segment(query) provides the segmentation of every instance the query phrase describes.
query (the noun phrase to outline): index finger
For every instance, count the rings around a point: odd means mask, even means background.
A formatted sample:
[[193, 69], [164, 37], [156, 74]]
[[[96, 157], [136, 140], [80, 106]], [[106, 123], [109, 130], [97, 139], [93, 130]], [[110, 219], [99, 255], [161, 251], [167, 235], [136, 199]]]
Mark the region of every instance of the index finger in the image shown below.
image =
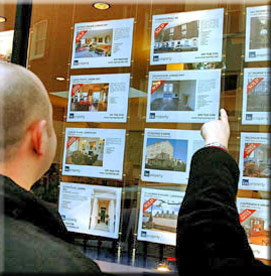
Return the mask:
[[220, 111], [220, 117], [221, 121], [226, 122], [228, 122], [228, 116], [226, 111], [224, 111], [226, 110], [222, 108]]

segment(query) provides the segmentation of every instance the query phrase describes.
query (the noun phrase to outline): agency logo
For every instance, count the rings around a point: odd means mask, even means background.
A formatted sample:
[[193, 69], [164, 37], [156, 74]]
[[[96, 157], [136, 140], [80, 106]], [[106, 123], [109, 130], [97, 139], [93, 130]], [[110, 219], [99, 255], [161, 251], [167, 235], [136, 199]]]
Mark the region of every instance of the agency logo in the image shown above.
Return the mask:
[[250, 59], [251, 58], [255, 58], [256, 56], [256, 52], [254, 51], [250, 51], [249, 54]]
[[141, 231], [141, 235], [142, 237], [146, 237], [147, 235], [146, 231]]
[[155, 113], [150, 113], [150, 117], [149, 115], [150, 119], [155, 119]]
[[155, 55], [154, 57], [153, 55], [153, 61], [159, 61], [159, 55]]
[[150, 176], [150, 172], [145, 170], [144, 172], [144, 176], [149, 177]]
[[246, 120], [252, 120], [253, 119], [253, 115], [251, 114], [246, 114]]
[[247, 179], [243, 179], [242, 184], [244, 186], [249, 186], [249, 180]]

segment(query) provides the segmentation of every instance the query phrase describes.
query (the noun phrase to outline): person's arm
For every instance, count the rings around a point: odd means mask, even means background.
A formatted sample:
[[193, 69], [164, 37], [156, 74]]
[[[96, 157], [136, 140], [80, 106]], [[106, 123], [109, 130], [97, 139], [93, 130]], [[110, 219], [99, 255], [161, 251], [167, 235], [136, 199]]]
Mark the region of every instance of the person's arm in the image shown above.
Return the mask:
[[228, 142], [230, 131], [226, 112], [222, 109], [221, 114], [221, 119], [205, 124], [202, 128], [202, 135], [206, 144], [217, 143], [221, 144], [223, 148], [208, 146], [201, 149], [195, 153], [192, 159], [188, 186], [178, 217], [176, 255], [178, 268], [180, 272], [186, 272], [195, 270], [210, 271], [218, 271], [226, 269], [248, 267], [253, 265], [255, 261], [244, 230], [239, 221], [239, 217], [235, 202], [237, 191], [239, 175], [239, 170], [235, 161], [226, 150], [228, 146]]

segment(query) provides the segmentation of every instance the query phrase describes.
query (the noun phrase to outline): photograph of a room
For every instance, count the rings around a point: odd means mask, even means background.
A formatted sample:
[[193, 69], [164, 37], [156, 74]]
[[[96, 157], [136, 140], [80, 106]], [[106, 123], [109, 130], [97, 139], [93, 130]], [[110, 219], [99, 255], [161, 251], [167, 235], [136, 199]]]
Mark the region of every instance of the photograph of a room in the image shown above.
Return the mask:
[[166, 139], [154, 138], [148, 138], [147, 141], [146, 153], [145, 162], [145, 168], [148, 169], [165, 170], [176, 171], [180, 171], [184, 172], [186, 169], [187, 158], [188, 144], [187, 140]]
[[251, 50], [254, 49], [263, 49], [270, 48], [271, 44], [270, 29], [270, 18], [266, 16], [267, 17], [252, 17], [251, 19], [250, 38], [250, 42], [249, 47]]
[[91, 205], [89, 225], [89, 230], [96, 230], [113, 233], [115, 232], [116, 222], [116, 213], [117, 195], [115, 191], [94, 189], [91, 196]]
[[[245, 159], [244, 157], [244, 163], [243, 176], [249, 177], [266, 178], [271, 178], [271, 150], [270, 145], [264, 144], [259, 144], [257, 148], [252, 151]], [[249, 147], [253, 144], [249, 143], [245, 143], [245, 148]]]
[[[270, 78], [265, 78], [248, 93], [247, 98], [247, 111], [250, 112], [270, 112], [271, 110], [270, 102], [271, 98], [271, 89]], [[250, 80], [249, 83], [253, 81], [254, 80]]]
[[171, 27], [165, 28], [160, 34], [155, 37], [154, 49], [154, 53], [177, 52], [181, 52], [198, 51], [199, 29], [199, 21], [192, 21], [190, 22]]
[[[76, 42], [75, 54], [75, 58], [99, 57], [110, 57], [111, 55], [112, 42], [113, 34], [113, 29], [105, 29], [101, 30], [95, 30], [87, 31], [83, 37], [77, 41]], [[79, 31], [76, 35], [78, 36], [80, 33]]]
[[[181, 202], [169, 202], [165, 200], [157, 200], [156, 202], [143, 212], [142, 223], [142, 229], [146, 229], [156, 231], [175, 233], [176, 233], [177, 219], [178, 213], [180, 206]], [[146, 198], [144, 202], [145, 202], [149, 199], [147, 198]]]
[[[151, 111], [195, 111], [196, 91], [196, 80], [182, 80], [180, 81], [164, 81], [162, 85], [156, 90], [151, 92], [151, 102], [150, 107]], [[152, 86], [154, 86], [156, 82], [152, 82]]]
[[[82, 111], [87, 112], [85, 111], [94, 112], [106, 112], [108, 107], [108, 101], [109, 83], [97, 83], [95, 84], [84, 84], [77, 90], [73, 93], [72, 91], [71, 100], [70, 111]], [[77, 86], [76, 83], [73, 87], [73, 88]]]
[[[104, 146], [105, 140], [98, 137], [90, 138], [92, 137], [80, 137], [74, 141], [69, 147], [67, 150], [66, 159], [66, 164], [84, 165], [93, 166], [103, 166], [103, 162]], [[69, 142], [69, 139], [73, 139], [73, 137], [69, 137], [68, 140]]]
[[271, 237], [270, 239], [271, 230], [270, 232], [271, 227], [270, 223], [268, 224], [269, 219], [265, 219], [261, 218], [261, 213], [257, 213], [259, 214], [256, 216], [252, 216], [242, 223], [242, 225], [244, 228], [248, 237], [250, 243], [253, 244], [258, 245], [267, 246], [271, 245]]

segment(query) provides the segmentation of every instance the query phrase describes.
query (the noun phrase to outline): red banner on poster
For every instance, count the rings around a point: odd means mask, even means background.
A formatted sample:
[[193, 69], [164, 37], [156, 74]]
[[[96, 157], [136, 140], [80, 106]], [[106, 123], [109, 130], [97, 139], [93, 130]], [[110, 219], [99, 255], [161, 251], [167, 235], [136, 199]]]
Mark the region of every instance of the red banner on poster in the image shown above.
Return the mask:
[[67, 143], [67, 149], [69, 149], [69, 148], [73, 143], [79, 139], [79, 137], [69, 137]]
[[77, 85], [73, 85], [72, 89], [71, 96], [75, 96], [73, 95], [84, 85], [82, 84], [75, 84]]
[[87, 33], [87, 30], [85, 30], [81, 31], [77, 36], [76, 39], [76, 43], [78, 43], [81, 38]]
[[247, 89], [247, 94], [249, 94], [261, 81], [265, 78], [257, 78], [253, 79], [249, 84], [248, 82]]
[[143, 208], [143, 212], [144, 212], [152, 205], [158, 200], [154, 198], [150, 198], [149, 200], [144, 203]]
[[152, 83], [151, 92], [152, 95], [159, 87], [165, 83], [165, 81], [156, 81]]
[[158, 35], [159, 35], [168, 24], [169, 23], [161, 23], [155, 30], [154, 34], [156, 38]]
[[256, 210], [252, 209], [246, 209], [242, 211], [239, 215], [240, 224], [241, 223], [242, 223], [253, 214]]
[[260, 143], [251, 143], [247, 145], [244, 150], [244, 158], [248, 157], [255, 149], [261, 145]]

